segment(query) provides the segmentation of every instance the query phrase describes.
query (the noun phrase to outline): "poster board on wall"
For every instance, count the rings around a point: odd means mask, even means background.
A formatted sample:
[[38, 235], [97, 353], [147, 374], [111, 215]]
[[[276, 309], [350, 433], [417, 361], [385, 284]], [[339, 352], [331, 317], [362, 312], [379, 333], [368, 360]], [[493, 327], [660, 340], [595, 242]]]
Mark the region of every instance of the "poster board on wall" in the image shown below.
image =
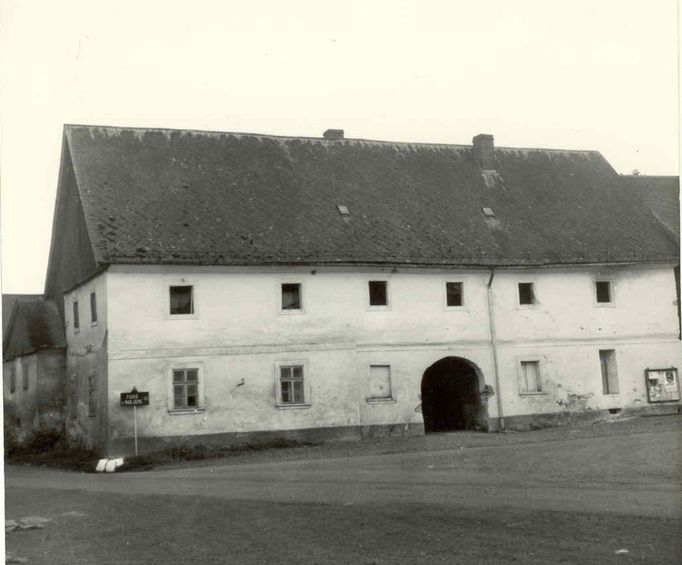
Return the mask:
[[645, 373], [648, 401], [651, 403], [676, 401], [680, 401], [680, 391], [678, 374], [677, 369], [672, 367], [663, 369], [646, 369]]

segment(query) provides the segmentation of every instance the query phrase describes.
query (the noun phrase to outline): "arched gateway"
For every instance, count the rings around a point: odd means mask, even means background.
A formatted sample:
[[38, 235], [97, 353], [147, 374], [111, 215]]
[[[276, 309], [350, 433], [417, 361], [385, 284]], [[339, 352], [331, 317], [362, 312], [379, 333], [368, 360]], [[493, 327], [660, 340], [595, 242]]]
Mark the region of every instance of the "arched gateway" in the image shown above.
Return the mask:
[[481, 402], [481, 393], [483, 382], [483, 377], [479, 369], [472, 363], [464, 358], [454, 357], [446, 357], [433, 364], [424, 372], [421, 385], [422, 411], [426, 433], [459, 430], [487, 430], [487, 403]]

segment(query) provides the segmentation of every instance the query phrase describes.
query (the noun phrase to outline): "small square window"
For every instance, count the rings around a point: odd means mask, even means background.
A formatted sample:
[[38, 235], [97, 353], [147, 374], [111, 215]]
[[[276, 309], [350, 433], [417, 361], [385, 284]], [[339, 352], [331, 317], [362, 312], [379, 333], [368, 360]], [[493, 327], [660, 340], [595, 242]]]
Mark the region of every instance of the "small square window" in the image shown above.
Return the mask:
[[387, 287], [388, 285], [387, 281], [369, 281], [369, 306], [388, 306], [388, 291]]
[[596, 291], [596, 297], [597, 303], [611, 303], [612, 301], [611, 285], [610, 281], [596, 281], [595, 285]]
[[193, 298], [193, 287], [189, 285], [185, 285], [181, 286], [170, 286], [170, 315], [185, 315], [194, 313]]
[[301, 287], [301, 283], [283, 283], [281, 286], [281, 306], [282, 310], [302, 310]]
[[97, 307], [96, 293], [93, 291], [90, 295], [90, 301], [91, 319], [91, 323], [95, 324], [98, 320]]
[[455, 307], [463, 305], [463, 283], [459, 282], [446, 282], [446, 298], [448, 307]]
[[521, 393], [538, 393], [542, 392], [542, 388], [540, 372], [540, 366], [539, 361], [536, 360], [520, 361], [521, 375]]
[[302, 365], [287, 365], [279, 367], [280, 375], [280, 402], [283, 404], [290, 404], [292, 405], [305, 403], [304, 374], [304, 370]]
[[391, 370], [390, 365], [370, 365], [369, 378], [369, 383], [368, 400], [377, 399], [382, 399], [384, 400], [392, 398], [391, 381]]
[[519, 300], [519, 304], [524, 305], [531, 305], [536, 303], [536, 298], [534, 292], [534, 283], [519, 283], [518, 286]]
[[198, 368], [188, 368], [184, 369], [173, 369], [173, 407], [177, 409], [190, 408], [197, 408], [199, 405], [199, 387], [198, 376], [199, 372]]
[[79, 330], [79, 305], [78, 301], [74, 301], [73, 304], [73, 324], [74, 330]]

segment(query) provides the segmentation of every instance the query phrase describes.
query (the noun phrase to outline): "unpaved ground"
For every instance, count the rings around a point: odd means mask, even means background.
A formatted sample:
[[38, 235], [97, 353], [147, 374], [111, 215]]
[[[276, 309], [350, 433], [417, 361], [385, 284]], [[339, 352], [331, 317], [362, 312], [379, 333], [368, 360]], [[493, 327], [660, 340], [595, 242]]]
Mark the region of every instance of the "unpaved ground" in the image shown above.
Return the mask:
[[680, 563], [680, 461], [682, 421], [678, 416], [623, 421], [576, 429], [557, 429], [517, 434], [454, 434], [319, 448], [276, 453], [269, 461], [260, 461], [267, 453], [143, 473], [96, 475], [7, 467], [7, 517], [16, 519], [33, 514], [53, 519], [42, 529], [8, 533], [7, 549], [35, 563], [67, 564], [126, 563], [428, 563]]

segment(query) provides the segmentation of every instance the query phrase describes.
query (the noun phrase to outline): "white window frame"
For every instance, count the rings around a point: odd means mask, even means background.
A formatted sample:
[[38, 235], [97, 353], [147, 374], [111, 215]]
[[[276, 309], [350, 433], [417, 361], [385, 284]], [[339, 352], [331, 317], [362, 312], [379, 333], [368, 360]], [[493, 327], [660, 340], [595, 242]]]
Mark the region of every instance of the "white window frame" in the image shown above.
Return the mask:
[[[443, 279], [442, 284], [442, 302], [446, 311], [459, 311], [468, 310], [468, 302], [466, 297], [465, 290], [467, 286], [466, 281], [462, 278], [456, 281], [456, 277], [448, 277]], [[449, 306], [447, 302], [447, 283], [457, 283], [461, 284], [462, 294], [462, 304], [459, 306]]]
[[[378, 276], [370, 276], [365, 281], [365, 285], [366, 307], [367, 311], [390, 311], [392, 308], [391, 283], [390, 277]], [[370, 305], [370, 282], [386, 282], [386, 305]]]
[[[187, 278], [183, 278], [178, 280], [167, 281], [165, 287], [165, 298], [164, 303], [165, 313], [164, 318], [167, 320], [189, 320], [199, 318], [198, 298], [198, 288], [199, 286], [196, 281]], [[190, 314], [171, 314], [170, 308], [171, 304], [171, 287], [176, 287], [179, 286], [188, 286], [192, 287], [192, 306], [193, 312]]]
[[[517, 374], [518, 390], [520, 396], [540, 396], [548, 394], [545, 389], [545, 365], [543, 356], [533, 355], [527, 356], [519, 356], [516, 358]], [[525, 389], [525, 375], [522, 363], [533, 362], [537, 363], [538, 373], [539, 391], [529, 391]]]
[[[298, 409], [307, 409], [311, 407], [311, 393], [309, 365], [307, 359], [286, 359], [275, 361], [274, 366], [275, 390], [275, 404], [276, 408], [285, 410]], [[303, 369], [303, 389], [304, 399], [303, 403], [284, 403], [282, 400], [280, 374], [280, 368], [290, 366], [301, 366]]]
[[[277, 309], [280, 315], [298, 315], [305, 314], [305, 306], [306, 308], [304, 285], [303, 281], [299, 279], [280, 279], [277, 283]], [[283, 309], [282, 299], [283, 285], [292, 284], [299, 285], [300, 309]]]
[[[604, 277], [598, 277], [593, 280], [593, 302], [596, 307], [603, 308], [611, 308], [615, 307], [615, 285], [613, 279]], [[597, 282], [608, 282], [609, 286], [610, 302], [599, 302], [597, 299]]]
[[[183, 359], [166, 363], [166, 372], [167, 402], [168, 413], [173, 415], [192, 414], [203, 413], [207, 407], [205, 397], [205, 387], [206, 373], [204, 369], [204, 365], [202, 361], [190, 359]], [[173, 370], [185, 370], [187, 369], [197, 369], [198, 373], [197, 377], [198, 379], [198, 407], [187, 407], [175, 408], [174, 403]]]
[[367, 394], [370, 394], [368, 389], [371, 376], [371, 371], [372, 367], [389, 367], [389, 379], [390, 391], [391, 393], [389, 397], [374, 397], [366, 396], [365, 400], [367, 404], [389, 404], [396, 403], [396, 401], [393, 383], [393, 368], [390, 362], [386, 361], [373, 361], [367, 364]]

